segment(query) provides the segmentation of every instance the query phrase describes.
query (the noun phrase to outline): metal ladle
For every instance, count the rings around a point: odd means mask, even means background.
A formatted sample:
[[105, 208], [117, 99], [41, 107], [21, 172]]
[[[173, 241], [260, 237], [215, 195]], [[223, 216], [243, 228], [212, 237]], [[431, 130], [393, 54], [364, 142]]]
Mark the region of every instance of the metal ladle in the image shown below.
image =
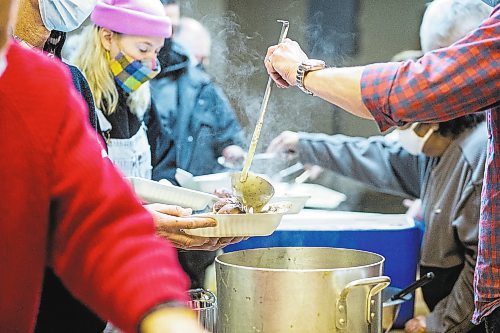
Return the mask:
[[[231, 179], [233, 192], [243, 204], [245, 211], [251, 211], [258, 212], [267, 204], [274, 194], [274, 188], [268, 181], [261, 177], [249, 172], [260, 135], [271, 91], [272, 83], [272, 78], [269, 77], [260, 110], [260, 115], [253, 134], [249, 150], [246, 156], [242, 172], [238, 172], [233, 174]], [[278, 20], [282, 25], [279, 41], [281, 44], [286, 37], [289, 26], [289, 21]]]

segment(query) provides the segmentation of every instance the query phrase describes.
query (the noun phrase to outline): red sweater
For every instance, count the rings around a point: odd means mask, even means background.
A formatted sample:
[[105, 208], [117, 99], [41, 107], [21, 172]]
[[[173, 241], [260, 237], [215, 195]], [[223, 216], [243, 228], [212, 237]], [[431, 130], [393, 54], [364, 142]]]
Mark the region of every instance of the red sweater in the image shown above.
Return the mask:
[[66, 69], [55, 61], [12, 44], [8, 52], [8, 66], [0, 81], [0, 188], [2, 195], [0, 204], [0, 332], [31, 332], [34, 326], [41, 289], [44, 267], [50, 265], [73, 294], [87, 304], [103, 318], [108, 319], [127, 332], [135, 332], [140, 319], [147, 310], [160, 303], [173, 300], [186, 301], [187, 278], [178, 264], [175, 251], [167, 242], [154, 236], [154, 225], [149, 215], [141, 206], [129, 187], [107, 159], [103, 159], [93, 131], [87, 123], [84, 106], [74, 89]]

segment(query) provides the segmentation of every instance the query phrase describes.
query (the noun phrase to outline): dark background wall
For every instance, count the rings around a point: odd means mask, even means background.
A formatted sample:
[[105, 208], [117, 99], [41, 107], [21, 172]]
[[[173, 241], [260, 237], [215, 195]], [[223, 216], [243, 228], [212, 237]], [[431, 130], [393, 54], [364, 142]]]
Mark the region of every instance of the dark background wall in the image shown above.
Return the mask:
[[[265, 0], [181, 0], [184, 15], [193, 17], [203, 22], [211, 31], [213, 43], [210, 71], [226, 92], [237, 112], [242, 124], [250, 137], [256, 121], [267, 78], [262, 62], [268, 46], [277, 42], [281, 26], [275, 20], [282, 19], [290, 21], [289, 37], [297, 41], [310, 56], [326, 60], [330, 66], [358, 65], [389, 60], [394, 54], [407, 49], [419, 49], [418, 31], [426, 0], [313, 0], [305, 1]], [[295, 88], [284, 90], [273, 88], [259, 149], [263, 150], [272, 138], [284, 130], [347, 134], [359, 136], [380, 134], [373, 122], [351, 116], [316, 98], [307, 96]], [[322, 177], [321, 182], [348, 195], [349, 201], [343, 208], [357, 210], [391, 212], [403, 211], [399, 198], [379, 195], [349, 180], [328, 173]]]

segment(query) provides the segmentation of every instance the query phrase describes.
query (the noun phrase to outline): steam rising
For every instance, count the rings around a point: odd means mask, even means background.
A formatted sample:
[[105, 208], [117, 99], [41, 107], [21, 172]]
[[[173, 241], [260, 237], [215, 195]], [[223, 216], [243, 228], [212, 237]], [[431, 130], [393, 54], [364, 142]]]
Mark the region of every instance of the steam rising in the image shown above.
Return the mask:
[[[254, 129], [267, 80], [267, 74], [264, 69], [263, 60], [268, 46], [275, 44], [278, 39], [281, 26], [276, 20], [281, 19], [290, 21], [289, 37], [298, 42], [309, 57], [325, 60], [328, 66], [341, 66], [349, 62], [357, 49], [353, 26], [353, 17], [344, 11], [356, 10], [356, 8], [342, 7], [348, 3], [359, 7], [359, 1], [332, 0], [286, 1], [261, 0], [257, 1], [225, 1], [223, 5], [238, 12], [243, 7], [246, 13], [237, 14], [222, 8], [214, 8], [219, 1], [191, 0], [182, 2], [184, 15], [198, 18], [211, 31], [213, 42], [211, 62], [209, 71], [228, 96], [246, 132], [249, 141]], [[274, 86], [272, 91], [259, 145], [258, 151], [264, 151], [270, 140], [284, 130], [333, 133], [341, 132], [346, 130], [344, 121], [350, 116], [336, 117], [340, 113], [345, 113], [318, 98], [306, 96], [296, 88], [281, 90]], [[382, 193], [364, 195], [366, 188], [352, 181], [330, 173], [323, 175], [320, 183], [341, 191], [349, 195], [349, 205], [342, 208], [353, 208], [358, 211], [374, 211], [400, 213], [405, 211], [398, 210], [400, 199], [394, 200], [387, 196], [383, 196], [384, 205], [380, 205]], [[363, 6], [374, 7], [378, 5], [365, 1]], [[315, 4], [320, 4], [324, 10], [313, 8]], [[408, 7], [407, 3], [402, 2], [401, 8]]]
[[[249, 142], [258, 118], [264, 92], [268, 77], [264, 67], [263, 62], [267, 47], [277, 42], [281, 25], [275, 21], [281, 19], [290, 20], [289, 37], [298, 41], [308, 55], [326, 60], [328, 64], [339, 65], [340, 53], [339, 48], [325, 40], [325, 36], [332, 33], [318, 24], [306, 24], [303, 17], [297, 16], [296, 6], [302, 2], [297, 1], [280, 10], [280, 17], [270, 18], [266, 30], [257, 24], [240, 23], [240, 19], [236, 13], [227, 10], [222, 15], [205, 15], [199, 20], [210, 30], [212, 37], [212, 53], [208, 70], [225, 92], [236, 111], [241, 124], [246, 133]], [[272, 91], [261, 135], [258, 151], [264, 151], [270, 141], [283, 130], [319, 132], [331, 132], [337, 130], [338, 124], [332, 120], [334, 113], [331, 105], [319, 99], [306, 96], [296, 88], [282, 90], [273, 85]], [[185, 9], [185, 14], [195, 16], [197, 8], [193, 4]], [[316, 22], [322, 13], [313, 14], [312, 22]], [[275, 30], [269, 29], [275, 23]], [[275, 32], [271, 37], [269, 32]], [[307, 42], [303, 40], [307, 35]]]

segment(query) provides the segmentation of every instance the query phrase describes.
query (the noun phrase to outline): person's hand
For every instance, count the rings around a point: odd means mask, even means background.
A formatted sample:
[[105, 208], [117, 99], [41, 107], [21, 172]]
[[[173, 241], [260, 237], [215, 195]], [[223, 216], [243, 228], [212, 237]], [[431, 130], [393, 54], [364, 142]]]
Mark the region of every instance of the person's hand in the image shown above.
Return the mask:
[[234, 145], [230, 145], [223, 149], [222, 154], [224, 158], [226, 163], [234, 165], [242, 165], [245, 157], [245, 152], [240, 146]]
[[303, 52], [298, 43], [287, 38], [283, 43], [269, 47], [264, 62], [265, 66], [268, 73], [276, 83], [278, 87], [285, 88], [296, 85], [296, 75], [298, 67], [303, 61], [308, 59], [308, 56]]
[[426, 331], [426, 320], [425, 316], [418, 316], [410, 320], [405, 323], [405, 332], [408, 333], [425, 333]]
[[194, 312], [187, 308], [167, 308], [161, 308], [150, 313], [142, 320], [139, 331], [143, 333], [209, 333], [203, 329], [198, 322]]
[[419, 199], [412, 200], [410, 199], [404, 199], [403, 202], [403, 206], [407, 207], [406, 215], [410, 216], [412, 218], [417, 218], [421, 214], [422, 208], [422, 201]]
[[227, 245], [237, 243], [243, 240], [243, 237], [232, 237], [212, 238], [187, 235], [182, 229], [192, 229], [208, 227], [214, 227], [218, 224], [214, 219], [203, 217], [195, 217], [191, 216], [192, 210], [173, 205], [168, 205], [156, 203], [144, 206], [152, 214], [156, 229], [158, 235], [171, 241], [175, 247], [185, 250], [199, 250], [214, 251]]
[[284, 131], [271, 141], [267, 149], [266, 153], [275, 153], [281, 156], [283, 156], [288, 160], [292, 160], [298, 156], [298, 152], [299, 134], [295, 132], [289, 131]]
[[315, 180], [322, 174], [324, 170], [321, 166], [308, 164], [305, 164], [304, 167], [305, 170], [309, 171], [309, 174], [308, 179], [311, 180]]

